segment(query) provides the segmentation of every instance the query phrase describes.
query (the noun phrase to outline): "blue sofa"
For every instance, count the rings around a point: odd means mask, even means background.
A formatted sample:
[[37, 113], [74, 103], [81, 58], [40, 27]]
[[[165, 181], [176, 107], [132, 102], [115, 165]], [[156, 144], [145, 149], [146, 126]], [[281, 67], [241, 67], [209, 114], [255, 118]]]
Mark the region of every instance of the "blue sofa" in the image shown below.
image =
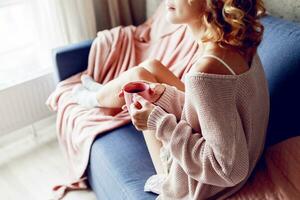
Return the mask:
[[[266, 147], [272, 145], [289, 138], [300, 135], [299, 117], [300, 113], [300, 30], [299, 24], [291, 22], [270, 16], [266, 16], [261, 20], [265, 27], [265, 32], [263, 40], [258, 50], [260, 56], [264, 67], [269, 85], [270, 97], [270, 113], [269, 124], [267, 134]], [[155, 174], [155, 170], [145, 143], [142, 133], [136, 130], [132, 123], [129, 124], [99, 136], [92, 145], [89, 164], [87, 170], [89, 184], [96, 194], [97, 199], [114, 200], [149, 200], [157, 198], [155, 194], [144, 192], [143, 187], [146, 180], [149, 176]], [[53, 50], [53, 57], [56, 68], [56, 80], [60, 81], [86, 69], [87, 64], [88, 54], [92, 41], [86, 41], [81, 43]]]

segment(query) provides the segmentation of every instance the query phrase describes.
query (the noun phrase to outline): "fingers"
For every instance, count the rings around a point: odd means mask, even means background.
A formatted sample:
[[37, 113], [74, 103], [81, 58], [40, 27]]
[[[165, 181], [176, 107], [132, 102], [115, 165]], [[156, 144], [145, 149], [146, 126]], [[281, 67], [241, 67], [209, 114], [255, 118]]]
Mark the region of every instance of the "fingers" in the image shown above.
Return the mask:
[[143, 106], [146, 106], [149, 102], [141, 96], [136, 94], [134, 94], [133, 97], [133, 101], [136, 102], [137, 102]]
[[138, 123], [138, 121], [144, 121], [145, 116], [144, 115], [144, 111], [141, 111], [143, 110], [137, 108], [133, 102], [129, 107], [130, 111], [131, 118], [134, 120]]
[[138, 116], [138, 110], [142, 108], [143, 107], [139, 108], [137, 107], [136, 103], [132, 103], [132, 105], [131, 103], [129, 107], [131, 114], [131, 115], [135, 117]]
[[151, 83], [149, 86], [149, 91], [150, 95], [156, 94], [155, 93], [156, 84]]
[[161, 93], [162, 88], [164, 88], [164, 86], [159, 83], [154, 83], [150, 84], [150, 90], [154, 91], [154, 93]]
[[[133, 103], [130, 104], [129, 108], [132, 121], [137, 130], [138, 130], [142, 131], [147, 129], [147, 125], [145, 122], [145, 117], [148, 116], [147, 113], [149, 108], [147, 104], [150, 103], [142, 97], [138, 95], [134, 94], [136, 95], [133, 95]], [[140, 109], [139, 106], [136, 105], [140, 105]]]
[[123, 105], [122, 108], [122, 110], [127, 110], [127, 106], [125, 105]]
[[152, 83], [149, 84], [150, 89], [155, 89], [155, 88], [157, 85], [158, 84]]

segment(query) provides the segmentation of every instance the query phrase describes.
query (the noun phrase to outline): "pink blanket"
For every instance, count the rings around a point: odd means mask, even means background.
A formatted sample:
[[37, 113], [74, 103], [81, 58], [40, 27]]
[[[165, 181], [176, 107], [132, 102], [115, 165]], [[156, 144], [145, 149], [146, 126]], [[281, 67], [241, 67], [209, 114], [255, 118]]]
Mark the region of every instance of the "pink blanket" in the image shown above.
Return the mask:
[[124, 125], [130, 122], [130, 117], [127, 111], [119, 109], [100, 108], [88, 109], [77, 104], [71, 99], [71, 91], [74, 86], [81, 83], [80, 78], [82, 74], [89, 74], [98, 82], [104, 84], [118, 77], [121, 73], [147, 59], [158, 59], [178, 77], [183, 80], [184, 76], [192, 66], [197, 56], [196, 52], [202, 51], [198, 44], [194, 41], [192, 36], [185, 25], [174, 25], [167, 22], [164, 13], [164, 4], [162, 3], [154, 15], [143, 24], [139, 26], [116, 27], [110, 30], [105, 30], [98, 33], [96, 38], [93, 42], [90, 52], [88, 65], [86, 70], [71, 77], [59, 83], [54, 91], [49, 97], [46, 103], [51, 111], [57, 111], [57, 135], [60, 144], [68, 161], [68, 165], [70, 172], [70, 182], [75, 184], [55, 187], [55, 190], [59, 190], [62, 196], [65, 190], [83, 188], [87, 186], [84, 183], [84, 174], [88, 161], [90, 148], [93, 141], [97, 135]]

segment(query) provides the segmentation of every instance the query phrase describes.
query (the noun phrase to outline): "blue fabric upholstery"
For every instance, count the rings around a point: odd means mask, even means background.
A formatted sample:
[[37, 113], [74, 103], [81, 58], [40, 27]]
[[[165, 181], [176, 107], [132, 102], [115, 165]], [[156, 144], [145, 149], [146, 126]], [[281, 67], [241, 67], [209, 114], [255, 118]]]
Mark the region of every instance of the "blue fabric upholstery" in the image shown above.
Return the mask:
[[87, 68], [88, 60], [88, 56], [92, 42], [94, 40], [88, 40], [75, 44], [73, 44], [66, 46], [54, 49], [52, 52], [52, 57], [54, 62], [55, 68], [55, 77], [56, 82], [61, 81], [86, 69]]
[[131, 123], [99, 136], [94, 142], [91, 149], [89, 165], [87, 169], [88, 180], [98, 199], [113, 200], [154, 200], [157, 195], [153, 193], [144, 192], [143, 189], [146, 179], [156, 173], [148, 151], [142, 132], [139, 132]]
[[[258, 50], [260, 56], [265, 70], [268, 81], [271, 101], [270, 118], [267, 137], [267, 146], [300, 134], [300, 127], [297, 122], [300, 111], [300, 97], [298, 92], [300, 76], [300, 28], [298, 24], [269, 16], [263, 18], [262, 21], [265, 26], [265, 34], [262, 42]], [[143, 187], [146, 179], [155, 173], [153, 165], [142, 134], [134, 128], [133, 124], [129, 124], [97, 137], [91, 148], [90, 161], [87, 171], [89, 183], [96, 194], [98, 199], [113, 200], [125, 199], [136, 200], [148, 200], [155, 199], [155, 194], [143, 192]], [[59, 49], [54, 52], [54, 58], [57, 69], [58, 79], [62, 80], [70, 76], [86, 69], [89, 49], [92, 41], [85, 42]]]
[[300, 85], [300, 25], [298, 24], [270, 16], [264, 17], [262, 21], [265, 27], [265, 32], [263, 40], [259, 47], [258, 52], [262, 61], [269, 85], [270, 99], [270, 115], [267, 136], [267, 146], [277, 143], [285, 139], [295, 136], [300, 135], [299, 117], [300, 113], [300, 95], [299, 91]]

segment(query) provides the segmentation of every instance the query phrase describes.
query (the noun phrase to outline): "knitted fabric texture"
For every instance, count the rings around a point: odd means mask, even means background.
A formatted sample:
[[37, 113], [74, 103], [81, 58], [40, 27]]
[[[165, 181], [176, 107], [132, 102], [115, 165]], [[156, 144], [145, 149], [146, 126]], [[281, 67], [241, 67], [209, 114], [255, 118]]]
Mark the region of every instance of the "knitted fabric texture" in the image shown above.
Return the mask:
[[253, 59], [250, 69], [241, 75], [229, 75], [211, 74], [199, 72], [188, 72], [185, 77], [185, 92], [181, 92], [174, 87], [165, 84], [166, 90], [157, 102], [147, 121], [148, 128], [155, 131], [156, 138], [161, 141], [172, 157], [172, 162], [166, 180], [161, 184], [162, 189], [157, 199], [174, 200], [224, 199], [232, 194], [242, 187], [250, 175], [263, 151], [269, 115], [269, 93], [264, 71], [257, 53]]

